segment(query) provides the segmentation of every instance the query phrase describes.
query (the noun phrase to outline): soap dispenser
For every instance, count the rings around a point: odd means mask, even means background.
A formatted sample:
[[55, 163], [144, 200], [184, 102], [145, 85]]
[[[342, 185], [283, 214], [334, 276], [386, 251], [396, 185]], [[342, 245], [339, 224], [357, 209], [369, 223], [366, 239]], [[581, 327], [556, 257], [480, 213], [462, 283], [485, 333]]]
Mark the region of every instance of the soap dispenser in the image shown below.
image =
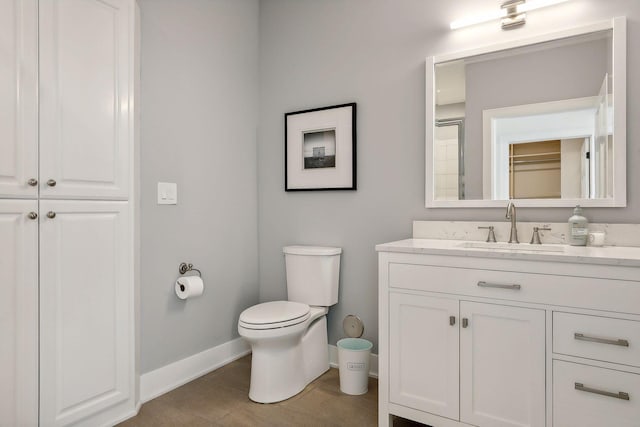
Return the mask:
[[586, 246], [588, 237], [588, 223], [586, 218], [582, 214], [582, 209], [579, 204], [574, 208], [573, 215], [568, 219], [569, 231], [569, 244], [575, 246]]

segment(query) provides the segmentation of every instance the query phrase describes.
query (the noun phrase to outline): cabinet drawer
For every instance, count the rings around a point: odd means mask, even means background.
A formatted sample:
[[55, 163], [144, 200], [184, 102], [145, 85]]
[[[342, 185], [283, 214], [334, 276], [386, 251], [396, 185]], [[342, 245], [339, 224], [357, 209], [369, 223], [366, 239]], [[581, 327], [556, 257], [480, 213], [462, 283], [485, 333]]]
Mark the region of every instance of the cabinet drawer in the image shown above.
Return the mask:
[[628, 320], [577, 314], [553, 312], [553, 351], [557, 353], [634, 366], [640, 366], [640, 322]]
[[[390, 262], [388, 270], [388, 287], [483, 297], [499, 299], [558, 305], [630, 313], [640, 312], [637, 301], [640, 301], [640, 283], [622, 280], [535, 273], [516, 271], [504, 271], [487, 269]], [[483, 282], [486, 286], [479, 286], [479, 282]]]
[[556, 360], [553, 360], [553, 425], [561, 427], [566, 426], [595, 427], [609, 426], [624, 427], [638, 427], [640, 423], [640, 375]]

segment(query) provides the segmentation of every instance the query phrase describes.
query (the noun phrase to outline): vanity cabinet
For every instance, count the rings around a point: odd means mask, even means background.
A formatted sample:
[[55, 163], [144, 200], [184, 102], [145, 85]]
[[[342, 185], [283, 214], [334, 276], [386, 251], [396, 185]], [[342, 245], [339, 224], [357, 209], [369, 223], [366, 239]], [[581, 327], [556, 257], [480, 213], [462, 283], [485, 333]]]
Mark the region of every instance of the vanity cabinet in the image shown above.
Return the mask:
[[389, 402], [421, 409], [434, 414], [476, 425], [511, 426], [544, 426], [545, 412], [545, 312], [540, 310], [394, 292], [389, 294]]
[[389, 425], [392, 414], [436, 427], [464, 426], [491, 427], [530, 426], [534, 427], [637, 426], [640, 419], [640, 305], [640, 260], [626, 264], [618, 260], [594, 262], [585, 256], [568, 257], [533, 254], [499, 254], [476, 250], [429, 250], [428, 242], [423, 249], [411, 240], [379, 246], [379, 409], [381, 426]]

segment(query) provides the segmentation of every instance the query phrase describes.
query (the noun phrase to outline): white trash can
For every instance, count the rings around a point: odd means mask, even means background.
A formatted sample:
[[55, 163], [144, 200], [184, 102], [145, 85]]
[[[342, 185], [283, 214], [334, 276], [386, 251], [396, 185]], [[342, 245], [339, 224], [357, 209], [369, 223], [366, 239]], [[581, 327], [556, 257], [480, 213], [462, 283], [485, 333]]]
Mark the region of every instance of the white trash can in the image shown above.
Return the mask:
[[369, 362], [372, 345], [370, 341], [360, 338], [345, 338], [337, 341], [338, 353], [340, 388], [341, 392], [352, 395], [359, 395], [367, 393], [368, 387]]

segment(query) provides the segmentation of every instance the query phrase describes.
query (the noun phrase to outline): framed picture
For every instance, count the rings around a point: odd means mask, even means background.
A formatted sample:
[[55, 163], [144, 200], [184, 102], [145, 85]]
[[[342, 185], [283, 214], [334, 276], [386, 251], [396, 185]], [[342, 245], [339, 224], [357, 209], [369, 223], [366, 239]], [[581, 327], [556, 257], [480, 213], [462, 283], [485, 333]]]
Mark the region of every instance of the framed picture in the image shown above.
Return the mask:
[[285, 191], [324, 190], [356, 190], [356, 103], [345, 104], [289, 113], [285, 113]]

